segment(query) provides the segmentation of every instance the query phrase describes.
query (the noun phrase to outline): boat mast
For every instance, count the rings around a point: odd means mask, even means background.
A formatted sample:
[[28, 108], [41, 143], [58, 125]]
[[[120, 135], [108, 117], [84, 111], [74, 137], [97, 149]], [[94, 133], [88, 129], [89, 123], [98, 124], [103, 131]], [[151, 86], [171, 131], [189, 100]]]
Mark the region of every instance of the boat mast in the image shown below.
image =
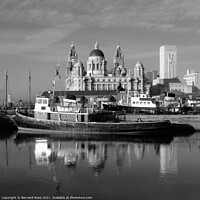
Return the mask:
[[7, 114], [7, 83], [8, 79], [7, 70], [5, 70], [5, 114]]
[[55, 91], [56, 82], [56, 78], [54, 76], [53, 85], [53, 92], [52, 99], [54, 99]]
[[128, 80], [127, 87], [127, 105], [129, 105], [129, 82]]
[[129, 90], [130, 80], [131, 82], [130, 77], [130, 69], [129, 71], [129, 76], [127, 86], [127, 104], [129, 107]]
[[29, 90], [28, 95], [28, 112], [30, 115], [31, 105], [31, 70], [29, 70], [29, 88], [28, 92]]

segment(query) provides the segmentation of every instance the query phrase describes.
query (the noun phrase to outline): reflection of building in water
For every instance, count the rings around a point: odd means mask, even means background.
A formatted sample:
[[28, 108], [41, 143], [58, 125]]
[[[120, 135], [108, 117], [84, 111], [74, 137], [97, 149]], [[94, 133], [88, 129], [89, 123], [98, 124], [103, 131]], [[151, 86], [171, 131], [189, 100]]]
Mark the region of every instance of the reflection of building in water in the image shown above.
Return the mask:
[[90, 167], [94, 170], [97, 175], [102, 171], [103, 171], [105, 167], [105, 163], [107, 159], [107, 144], [106, 144], [99, 142], [93, 142], [89, 141], [85, 142], [69, 141], [53, 141], [49, 142], [46, 140], [36, 140], [35, 145], [35, 151], [34, 151], [37, 164], [38, 165], [43, 165], [47, 166], [47, 165], [55, 163], [58, 159], [65, 165], [71, 168], [75, 168], [77, 164], [78, 161], [82, 160], [87, 159]]
[[77, 162], [78, 158], [79, 151], [77, 147], [77, 143], [76, 142], [72, 142], [62, 143], [59, 142], [56, 146], [54, 144], [54, 151], [58, 152], [57, 153], [58, 158], [63, 158], [64, 162], [64, 164], [68, 166], [73, 166], [71, 165], [75, 166]]
[[128, 144], [119, 144], [115, 146], [115, 159], [117, 167], [118, 168], [120, 169], [122, 166], [125, 160], [125, 157], [127, 153]]
[[88, 150], [87, 154], [89, 163], [91, 167], [92, 167], [97, 174], [97, 175], [101, 172], [102, 172], [105, 167], [105, 163], [107, 159], [107, 145], [102, 143], [98, 144], [94, 143], [90, 143], [89, 145], [88, 143]]
[[51, 152], [51, 149], [48, 148], [48, 145], [47, 140], [36, 140], [35, 147], [35, 152], [34, 150], [36, 162], [37, 165], [41, 165], [45, 166], [49, 165], [49, 158], [51, 154], [52, 150]]
[[142, 159], [144, 157], [145, 151], [145, 145], [141, 143], [141, 145], [139, 142], [138, 144], [134, 144], [134, 152], [136, 156], [137, 159]]
[[173, 145], [160, 145], [160, 173], [164, 175], [165, 174], [172, 173], [176, 173], [177, 171], [177, 146]]

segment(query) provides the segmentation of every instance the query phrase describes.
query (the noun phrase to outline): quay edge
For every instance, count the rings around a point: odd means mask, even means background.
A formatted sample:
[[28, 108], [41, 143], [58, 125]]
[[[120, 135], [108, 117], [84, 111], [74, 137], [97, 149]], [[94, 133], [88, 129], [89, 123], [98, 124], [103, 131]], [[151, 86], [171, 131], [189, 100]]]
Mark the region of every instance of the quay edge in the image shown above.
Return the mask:
[[152, 115], [148, 115], [140, 114], [142, 115], [134, 114], [126, 114], [125, 116], [123, 115], [122, 117], [122, 115], [119, 117], [123, 119], [124, 117], [129, 121], [137, 121], [135, 120], [140, 119], [144, 121], [149, 120], [153, 120], [151, 121], [158, 120], [168, 120], [172, 123], [179, 124], [186, 124], [192, 126], [196, 132], [199, 132], [200, 130], [200, 115]]

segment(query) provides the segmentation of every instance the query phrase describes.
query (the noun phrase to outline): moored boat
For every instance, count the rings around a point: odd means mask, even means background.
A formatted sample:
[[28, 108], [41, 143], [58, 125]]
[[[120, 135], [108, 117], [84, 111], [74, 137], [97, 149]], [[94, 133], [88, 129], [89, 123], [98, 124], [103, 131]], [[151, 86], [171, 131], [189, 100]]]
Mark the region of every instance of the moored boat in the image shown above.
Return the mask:
[[103, 104], [102, 104], [104, 109], [107, 110], [119, 112], [126, 113], [136, 113], [140, 112], [147, 113], [156, 113], [156, 112], [158, 105], [153, 100], [153, 99], [146, 94], [133, 94], [130, 98], [130, 105], [126, 104], [128, 103], [116, 102], [118, 103], [112, 102], [103, 102]]
[[43, 132], [47, 131], [62, 132], [70, 134], [101, 134], [124, 135], [144, 135], [148, 133], [153, 135], [164, 134], [162, 131], [167, 130], [171, 127], [171, 123], [168, 121], [142, 121], [138, 119], [137, 121], [123, 121], [119, 120], [115, 112], [104, 111], [98, 112], [92, 111], [85, 108], [80, 107], [77, 103], [75, 99], [71, 99], [64, 97], [56, 97], [54, 102], [51, 98], [45, 97], [37, 97], [36, 100], [34, 112], [34, 117], [27, 116], [23, 114], [18, 110], [14, 119], [18, 125], [18, 129], [21, 131], [26, 131]]
[[[33, 132], [46, 133], [50, 131], [61, 133], [59, 132], [74, 134], [99, 134], [122, 135], [141, 135], [150, 134], [155, 135], [162, 134], [162, 130], [163, 131], [167, 130], [171, 127], [171, 123], [168, 121], [148, 121], [144, 122], [140, 121], [134, 122], [102, 122], [88, 121], [84, 122], [67, 121], [51, 120], [37, 119], [23, 115], [16, 112], [16, 116], [14, 118], [18, 125], [18, 129], [25, 132], [29, 131]], [[83, 115], [87, 119], [91, 115]], [[68, 116], [70, 115], [65, 115]]]

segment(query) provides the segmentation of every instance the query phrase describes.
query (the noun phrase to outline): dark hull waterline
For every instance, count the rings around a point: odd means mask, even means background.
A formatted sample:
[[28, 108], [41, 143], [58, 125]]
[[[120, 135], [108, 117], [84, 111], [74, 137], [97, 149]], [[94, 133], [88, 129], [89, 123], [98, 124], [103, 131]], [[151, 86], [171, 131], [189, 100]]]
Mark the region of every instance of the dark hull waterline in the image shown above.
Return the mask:
[[70, 138], [90, 138], [99, 136], [104, 137], [120, 137], [124, 136], [128, 137], [132, 136], [147, 137], [168, 137], [180, 135], [188, 135], [194, 133], [194, 129], [192, 126], [181, 124], [174, 124], [164, 120], [162, 121], [140, 121], [140, 120], [133, 122], [134, 121], [126, 122], [69, 122], [65, 121], [45, 120], [37, 120], [31, 117], [24, 116], [18, 113], [14, 118], [18, 125], [19, 133], [21, 134], [25, 134], [29, 135], [33, 134], [37, 135], [64, 135]]
[[74, 134], [72, 135], [81, 134], [90, 135], [94, 134], [103, 135], [125, 135], [129, 136], [144, 135], [161, 135], [166, 136], [170, 134], [171, 123], [167, 119], [167, 121], [153, 121], [121, 122], [70, 122], [66, 121], [44, 120], [39, 120], [29, 117], [18, 114], [14, 118], [18, 125], [19, 132], [42, 133], [46, 134], [47, 133], [55, 133]]

